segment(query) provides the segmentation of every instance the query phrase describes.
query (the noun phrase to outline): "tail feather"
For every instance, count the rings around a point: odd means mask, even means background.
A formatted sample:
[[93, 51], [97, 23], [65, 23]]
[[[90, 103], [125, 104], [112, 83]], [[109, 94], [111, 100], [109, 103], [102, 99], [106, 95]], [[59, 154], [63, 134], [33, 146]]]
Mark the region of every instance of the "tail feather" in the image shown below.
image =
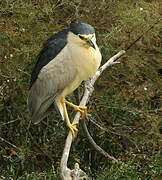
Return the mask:
[[27, 102], [30, 113], [32, 118], [32, 122], [35, 124], [39, 123], [42, 120], [48, 115], [48, 112], [47, 111], [50, 106], [54, 101], [54, 97], [52, 96], [45, 97], [41, 96], [37, 96], [39, 95], [37, 94], [31, 89], [29, 93], [28, 100]]
[[51, 97], [50, 97], [44, 101], [41, 105], [39, 109], [33, 114], [32, 118], [32, 122], [35, 124], [39, 123], [39, 122], [45, 118], [48, 114], [48, 112], [47, 111], [50, 106], [53, 102], [53, 98]]

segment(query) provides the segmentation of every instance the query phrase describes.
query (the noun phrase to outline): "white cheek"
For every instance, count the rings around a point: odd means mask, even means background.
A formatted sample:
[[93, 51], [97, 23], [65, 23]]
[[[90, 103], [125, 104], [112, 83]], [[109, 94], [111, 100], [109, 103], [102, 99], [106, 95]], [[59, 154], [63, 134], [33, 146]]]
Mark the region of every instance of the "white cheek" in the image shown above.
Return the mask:
[[96, 37], [94, 36], [93, 35], [92, 42], [96, 42]]

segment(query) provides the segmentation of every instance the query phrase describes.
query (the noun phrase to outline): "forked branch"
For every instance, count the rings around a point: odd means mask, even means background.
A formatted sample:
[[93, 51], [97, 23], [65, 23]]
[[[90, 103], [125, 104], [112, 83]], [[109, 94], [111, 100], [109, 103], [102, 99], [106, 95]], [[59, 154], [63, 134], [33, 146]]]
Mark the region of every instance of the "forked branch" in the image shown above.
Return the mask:
[[[73, 170], [70, 170], [67, 166], [70, 150], [73, 139], [71, 132], [69, 132], [69, 133], [66, 140], [64, 150], [62, 155], [60, 167], [61, 173], [61, 180], [80, 180], [86, 177], [88, 176], [80, 169], [78, 164], [75, 164], [75, 166]], [[94, 90], [93, 85], [94, 87], [94, 84], [98, 78], [102, 73], [102, 72], [110, 66], [121, 62], [119, 61], [117, 61], [121, 56], [125, 54], [125, 52], [126, 51], [122, 50], [108, 60], [103, 66], [101, 66], [92, 79], [91, 79], [85, 83], [85, 89], [84, 94], [81, 100], [80, 105], [81, 106], [85, 106], [87, 103], [91, 95]], [[78, 123], [80, 118], [80, 113], [77, 113], [74, 118], [73, 123]]]

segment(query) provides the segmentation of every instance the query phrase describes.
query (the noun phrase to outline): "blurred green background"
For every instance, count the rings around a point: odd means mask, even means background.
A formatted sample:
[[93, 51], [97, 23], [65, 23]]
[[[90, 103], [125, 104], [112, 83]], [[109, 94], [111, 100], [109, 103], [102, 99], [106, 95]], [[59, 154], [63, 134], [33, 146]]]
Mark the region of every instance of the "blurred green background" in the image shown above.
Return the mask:
[[[116, 164], [102, 156], [91, 147], [81, 128], [77, 138], [73, 144], [68, 165], [72, 168], [75, 162], [79, 162], [81, 167], [92, 179], [101, 180], [158, 180], [162, 179], [162, 20], [157, 24], [149, 32], [145, 33], [149, 27], [160, 18], [162, 18], [162, 0], [156, 0], [54, 0], [1, 0], [0, 3], [0, 178], [5, 180], [14, 179], [22, 180], [29, 179], [37, 180], [52, 179], [58, 179], [59, 164], [68, 130], [64, 123], [60, 120], [60, 116], [56, 113], [54, 108], [51, 109], [49, 117], [38, 125], [34, 125], [30, 126], [30, 117], [28, 113], [26, 102], [29, 86], [30, 74], [35, 63], [36, 57], [40, 50], [43, 42], [54, 33], [68, 26], [70, 22], [77, 21], [87, 22], [95, 27], [97, 35], [97, 41], [103, 57], [102, 65], [112, 56], [119, 51], [127, 47], [140, 35], [144, 32], [144, 36], [121, 58], [122, 63], [108, 68], [98, 80], [95, 85], [95, 90], [88, 105], [93, 121], [106, 130], [100, 128], [90, 121], [87, 125], [90, 132], [95, 141], [107, 152], [124, 163]], [[71, 120], [75, 113], [69, 109]]]

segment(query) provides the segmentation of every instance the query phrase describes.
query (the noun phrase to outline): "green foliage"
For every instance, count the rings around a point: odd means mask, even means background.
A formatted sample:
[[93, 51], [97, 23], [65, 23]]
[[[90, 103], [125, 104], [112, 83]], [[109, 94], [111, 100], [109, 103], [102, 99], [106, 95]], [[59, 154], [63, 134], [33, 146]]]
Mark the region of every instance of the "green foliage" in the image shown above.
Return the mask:
[[162, 171], [162, 166], [161, 155], [162, 154], [158, 153], [156, 154], [149, 159], [151, 160], [143, 162], [143, 166], [139, 166], [138, 162], [134, 162], [136, 161], [135, 159], [127, 162], [128, 163], [121, 162], [123, 163], [113, 164], [112, 164], [99, 172], [99, 175], [96, 180], [136, 180], [140, 180], [144, 179], [147, 180], [154, 178], [152, 179], [160, 180], [162, 175], [161, 173]]
[[138, 180], [140, 179], [138, 173], [138, 172], [135, 166], [132, 166], [131, 163], [125, 164], [124, 163], [120, 165], [113, 164], [111, 167], [106, 168], [99, 176], [97, 179], [98, 180], [130, 180], [128, 179], [134, 180]]
[[[62, 152], [67, 132], [67, 129], [57, 113], [52, 108], [48, 118], [36, 126], [30, 126], [30, 118], [27, 110], [26, 101], [28, 93], [30, 74], [36, 58], [44, 41], [51, 35], [67, 26], [70, 22], [75, 20], [88, 22], [96, 28], [97, 40], [103, 56], [103, 63], [118, 51], [127, 47], [144, 32], [144, 36], [121, 58], [122, 63], [111, 67], [105, 72], [95, 85], [95, 91], [88, 106], [93, 119], [87, 124], [91, 134], [97, 143], [110, 154], [123, 162], [119, 164], [114, 164], [100, 155], [90, 147], [80, 128], [79, 134], [71, 151], [71, 156], [69, 162], [69, 167], [73, 166], [76, 161], [80, 162], [83, 169], [91, 176], [98, 179], [160, 179], [162, 171], [161, 166], [162, 159], [160, 153], [162, 145], [161, 139], [162, 107], [162, 79], [159, 69], [162, 69], [162, 56], [161, 52], [162, 46], [162, 22], [156, 24], [153, 29], [146, 33], [145, 32], [157, 19], [161, 18], [162, 6], [161, 0], [131, 0], [97, 1], [89, 0], [85, 1], [71, 0], [58, 1], [48, 0], [40, 0], [36, 1], [30, 0], [4, 0], [0, 2], [0, 104], [0, 179], [56, 179], [57, 173]], [[71, 120], [75, 114], [70, 110]], [[96, 122], [99, 126], [94, 126]]]

